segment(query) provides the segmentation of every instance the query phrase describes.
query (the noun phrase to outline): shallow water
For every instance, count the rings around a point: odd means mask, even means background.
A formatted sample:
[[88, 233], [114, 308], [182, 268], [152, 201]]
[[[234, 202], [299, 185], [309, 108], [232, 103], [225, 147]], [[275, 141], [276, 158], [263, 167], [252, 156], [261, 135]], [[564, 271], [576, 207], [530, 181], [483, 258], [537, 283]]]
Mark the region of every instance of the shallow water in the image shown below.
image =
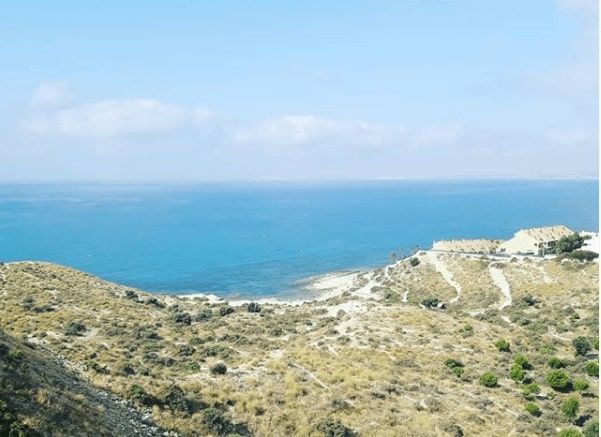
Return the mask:
[[598, 181], [528, 181], [394, 182], [320, 183], [264, 183], [177, 185], [128, 185], [94, 184], [64, 185], [0, 185], [0, 260], [44, 260], [68, 265], [117, 282], [150, 290], [169, 292], [210, 292], [229, 297], [287, 296], [295, 292], [300, 279], [330, 271], [368, 267], [387, 263], [391, 252], [404, 252], [414, 246], [429, 247], [433, 240], [444, 238], [509, 238], [518, 228], [562, 223], [576, 230], [598, 230]]

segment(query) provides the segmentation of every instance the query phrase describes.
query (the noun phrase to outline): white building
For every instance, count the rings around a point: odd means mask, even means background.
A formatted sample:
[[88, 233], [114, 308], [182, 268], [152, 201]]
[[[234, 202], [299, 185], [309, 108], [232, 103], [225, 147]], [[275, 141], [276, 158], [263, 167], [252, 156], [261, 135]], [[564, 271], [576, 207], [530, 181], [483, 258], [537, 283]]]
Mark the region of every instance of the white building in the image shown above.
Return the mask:
[[513, 238], [499, 245], [497, 252], [509, 254], [525, 254], [542, 255], [554, 253], [554, 247], [559, 239], [574, 234], [570, 229], [562, 225], [550, 226], [537, 228], [523, 229], [514, 234]]

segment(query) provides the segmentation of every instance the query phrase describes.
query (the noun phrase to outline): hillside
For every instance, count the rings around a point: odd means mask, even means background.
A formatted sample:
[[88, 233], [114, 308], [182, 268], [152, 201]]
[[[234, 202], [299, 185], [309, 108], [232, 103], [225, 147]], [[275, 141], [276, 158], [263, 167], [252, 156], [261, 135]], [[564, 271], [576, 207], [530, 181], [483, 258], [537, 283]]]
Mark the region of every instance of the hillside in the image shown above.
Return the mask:
[[[88, 379], [93, 386], [130, 400], [142, 414], [147, 411], [162, 428], [184, 435], [313, 435], [317, 436], [446, 435], [553, 435], [570, 424], [562, 410], [562, 402], [573, 397], [580, 403], [572, 425], [582, 430], [598, 420], [598, 371], [592, 363], [598, 363], [598, 263], [568, 260], [494, 259], [428, 251], [381, 269], [354, 275], [349, 283], [326, 300], [293, 305], [261, 303], [235, 307], [201, 298], [189, 299], [147, 293], [101, 280], [66, 267], [42, 263], [13, 263], [0, 265], [0, 329], [20, 343], [9, 347], [21, 349], [40, 369], [59, 356], [66, 367], [47, 367], [68, 377]], [[103, 433], [113, 416], [63, 415], [64, 422]], [[33, 407], [15, 410], [21, 420], [34, 422], [39, 414]], [[31, 385], [51, 389], [54, 381], [31, 379]], [[79, 403], [91, 412], [96, 398], [89, 395]], [[557, 372], [565, 373], [565, 388], [556, 383]], [[15, 388], [7, 387], [1, 395], [10, 399]], [[573, 339], [584, 337], [577, 343], [582, 354], [576, 356]], [[48, 421], [44, 429], [66, 430]], [[117, 435], [133, 435], [123, 428]], [[18, 378], [14, 373], [4, 376], [10, 380]], [[26, 348], [25, 341], [38, 349]]]

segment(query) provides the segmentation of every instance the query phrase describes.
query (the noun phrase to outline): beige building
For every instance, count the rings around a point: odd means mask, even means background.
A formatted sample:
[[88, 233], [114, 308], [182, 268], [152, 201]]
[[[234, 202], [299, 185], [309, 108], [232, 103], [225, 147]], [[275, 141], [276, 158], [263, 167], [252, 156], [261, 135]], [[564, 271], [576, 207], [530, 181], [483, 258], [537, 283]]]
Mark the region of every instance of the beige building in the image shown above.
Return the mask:
[[516, 254], [526, 254], [543, 255], [553, 253], [555, 245], [560, 238], [571, 235], [575, 233], [568, 228], [562, 225], [550, 226], [537, 228], [523, 229], [514, 234], [513, 238], [501, 244], [498, 248], [497, 253]]

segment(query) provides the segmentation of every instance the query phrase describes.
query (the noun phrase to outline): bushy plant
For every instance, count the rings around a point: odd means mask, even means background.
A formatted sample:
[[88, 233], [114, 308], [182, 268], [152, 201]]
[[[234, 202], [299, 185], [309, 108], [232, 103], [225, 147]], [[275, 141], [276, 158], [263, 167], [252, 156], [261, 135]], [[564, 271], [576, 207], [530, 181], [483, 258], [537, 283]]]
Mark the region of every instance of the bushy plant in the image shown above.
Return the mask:
[[584, 369], [585, 371], [589, 376], [598, 377], [599, 373], [599, 366], [597, 362], [595, 361], [588, 361], [585, 365]]
[[575, 428], [567, 428], [562, 430], [556, 435], [559, 437], [580, 437], [583, 435]]
[[572, 421], [576, 418], [579, 409], [580, 403], [578, 399], [574, 397], [569, 397], [562, 402], [561, 406], [561, 410], [564, 415], [568, 420]]
[[533, 382], [524, 386], [522, 393], [527, 397], [540, 393], [540, 388], [537, 384]]
[[498, 381], [496, 376], [491, 372], [487, 371], [480, 376], [480, 384], [483, 386], [491, 388], [496, 386]]
[[448, 358], [450, 359], [445, 360], [445, 366], [452, 369], [452, 368], [463, 367], [464, 367], [464, 364], [460, 361], [452, 358]]
[[420, 260], [416, 257], [411, 257], [409, 261], [411, 266], [414, 267], [418, 266], [420, 264]]
[[499, 339], [495, 344], [495, 347], [500, 351], [505, 352], [509, 352], [510, 350], [510, 344], [507, 340], [503, 339]]
[[437, 298], [432, 297], [428, 297], [430, 298], [427, 298], [422, 301], [422, 305], [426, 308], [435, 308], [439, 306], [440, 302]]
[[219, 409], [211, 407], [204, 410], [203, 415], [203, 421], [206, 426], [214, 433], [218, 435], [225, 435], [233, 431], [235, 427], [223, 414]]
[[247, 306], [247, 311], [251, 313], [257, 313], [261, 312], [261, 305], [256, 302], [250, 302]]
[[586, 250], [575, 250], [575, 251], [561, 255], [562, 258], [574, 259], [580, 261], [591, 261], [599, 257], [599, 256], [600, 255], [595, 252]]
[[576, 355], [579, 355], [584, 356], [591, 350], [591, 346], [587, 338], [582, 336], [580, 336], [572, 340], [573, 347], [574, 345]]
[[529, 369], [532, 367], [531, 366], [527, 358], [527, 357], [522, 354], [517, 354], [514, 358], [514, 363], [520, 366], [524, 369]]
[[228, 305], [229, 306], [224, 306], [219, 309], [219, 314], [222, 318], [223, 317], [232, 313], [234, 313], [234, 308]]
[[192, 321], [192, 318], [190, 314], [185, 312], [177, 311], [173, 314], [172, 319], [174, 323], [175, 324], [181, 326], [187, 325], [191, 325]]
[[338, 420], [327, 418], [319, 423], [316, 428], [322, 433], [324, 437], [352, 437], [354, 434], [351, 429], [348, 428]]
[[541, 415], [541, 411], [537, 404], [533, 403], [534, 402], [530, 402], [526, 404], [525, 409], [526, 411], [532, 415], [537, 417]]
[[571, 252], [582, 247], [584, 241], [583, 237], [576, 233], [560, 238], [555, 246], [555, 254], [561, 254]]
[[227, 371], [227, 366], [223, 363], [217, 363], [210, 368], [211, 373], [215, 375], [222, 375], [226, 373]]
[[547, 373], [545, 379], [551, 388], [559, 391], [567, 389], [569, 387], [570, 381], [569, 375], [565, 372], [561, 370], [554, 370]]
[[587, 424], [583, 431], [584, 436], [587, 437], [598, 437], [599, 435], [599, 422], [594, 421], [596, 422], [591, 422]]
[[574, 390], [579, 391], [584, 391], [588, 389], [589, 388], [589, 384], [587, 380], [580, 378], [578, 378], [574, 380], [573, 385]]
[[213, 315], [213, 311], [209, 308], [204, 308], [198, 312], [195, 317], [195, 321], [199, 322], [205, 320], [210, 319]]
[[76, 321], [70, 321], [65, 327], [64, 331], [65, 335], [70, 336], [81, 336], [84, 331], [85, 333], [86, 327], [83, 323]]
[[510, 369], [510, 370], [509, 374], [511, 379], [517, 382], [520, 382], [524, 380], [525, 374], [525, 373], [521, 365], [517, 364], [513, 364]]
[[566, 363], [562, 360], [557, 357], [553, 357], [549, 359], [547, 363], [549, 366], [550, 367], [555, 369], [564, 368], [566, 365]]

